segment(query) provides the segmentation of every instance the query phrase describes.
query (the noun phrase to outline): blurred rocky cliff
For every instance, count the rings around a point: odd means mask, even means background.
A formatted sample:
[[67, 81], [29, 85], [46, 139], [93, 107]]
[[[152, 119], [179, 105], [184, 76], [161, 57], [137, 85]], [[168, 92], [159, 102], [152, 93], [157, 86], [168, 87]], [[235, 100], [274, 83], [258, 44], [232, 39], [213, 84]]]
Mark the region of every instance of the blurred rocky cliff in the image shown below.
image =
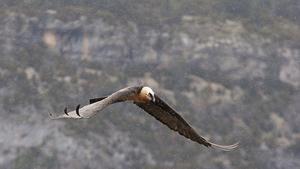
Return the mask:
[[[0, 162], [0, 168], [17, 169], [62, 168], [66, 169], [127, 168], [200, 168], [221, 169], [246, 168], [295, 169], [300, 167], [300, 108], [299, 104], [300, 94], [300, 41], [299, 34], [289, 38], [281, 34], [275, 37], [247, 29], [244, 23], [234, 19], [226, 19], [214, 21], [206, 17], [191, 15], [182, 15], [175, 24], [161, 24], [155, 27], [144, 27], [133, 21], [107, 20], [101, 17], [91, 19], [87, 16], [83, 15], [69, 19], [63, 19], [57, 15], [57, 11], [48, 9], [42, 15], [34, 16], [16, 12], [7, 12], [0, 17]], [[221, 152], [200, 146], [172, 132], [153, 118], [133, 105], [121, 103], [107, 109], [100, 113], [94, 118], [86, 120], [67, 120], [51, 121], [48, 117], [49, 112], [62, 112], [65, 106], [73, 110], [78, 103], [83, 105], [88, 103], [89, 98], [108, 94], [127, 85], [142, 85], [152, 86], [155, 92], [173, 106], [201, 134], [212, 141], [225, 144], [240, 141], [240, 148], [232, 152]], [[300, 33], [299, 24], [286, 24], [284, 30]]]

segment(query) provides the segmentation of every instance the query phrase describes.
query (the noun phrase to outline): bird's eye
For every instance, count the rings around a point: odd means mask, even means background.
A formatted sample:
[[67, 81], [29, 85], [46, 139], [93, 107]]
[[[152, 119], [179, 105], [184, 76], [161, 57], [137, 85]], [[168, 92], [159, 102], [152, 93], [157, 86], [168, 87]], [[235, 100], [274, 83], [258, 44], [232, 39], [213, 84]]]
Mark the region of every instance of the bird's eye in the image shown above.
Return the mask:
[[151, 101], [155, 102], [153, 101], [155, 101], [154, 95], [152, 93], [148, 93], [149, 97], [150, 95]]

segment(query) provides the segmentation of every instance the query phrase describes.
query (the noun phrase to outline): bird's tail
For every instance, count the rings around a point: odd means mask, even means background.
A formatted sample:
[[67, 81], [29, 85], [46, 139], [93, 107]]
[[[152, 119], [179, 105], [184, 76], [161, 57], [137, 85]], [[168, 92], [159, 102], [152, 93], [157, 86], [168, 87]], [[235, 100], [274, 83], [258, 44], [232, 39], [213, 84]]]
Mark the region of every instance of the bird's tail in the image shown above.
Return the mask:
[[239, 142], [229, 145], [221, 145], [213, 143], [210, 142], [211, 146], [211, 147], [225, 151], [231, 151], [235, 149], [239, 146]]

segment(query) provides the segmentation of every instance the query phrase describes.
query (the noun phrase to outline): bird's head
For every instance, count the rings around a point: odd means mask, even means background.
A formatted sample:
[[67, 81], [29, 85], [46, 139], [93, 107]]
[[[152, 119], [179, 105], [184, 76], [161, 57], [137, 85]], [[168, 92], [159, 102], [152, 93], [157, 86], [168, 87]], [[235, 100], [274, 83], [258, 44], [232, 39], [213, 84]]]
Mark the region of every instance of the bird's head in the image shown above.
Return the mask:
[[154, 103], [155, 102], [155, 98], [153, 90], [149, 87], [146, 86], [142, 87], [142, 88], [140, 92], [140, 95], [145, 99], [148, 101], [150, 101]]

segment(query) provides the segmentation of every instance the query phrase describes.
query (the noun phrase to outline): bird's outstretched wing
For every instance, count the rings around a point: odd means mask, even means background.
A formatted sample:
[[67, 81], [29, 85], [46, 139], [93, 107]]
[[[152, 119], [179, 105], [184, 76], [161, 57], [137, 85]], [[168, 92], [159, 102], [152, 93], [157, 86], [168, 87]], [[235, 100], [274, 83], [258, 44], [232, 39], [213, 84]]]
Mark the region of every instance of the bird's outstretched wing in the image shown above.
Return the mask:
[[197, 134], [197, 133], [185, 120], [168, 105], [161, 99], [156, 95], [155, 96], [155, 103], [151, 102], [147, 103], [141, 103], [135, 102], [135, 104], [141, 108], [161, 122], [167, 126], [172, 130], [176, 131], [183, 136], [207, 147], [212, 147], [220, 149], [226, 151], [230, 151], [238, 147], [238, 143], [237, 143], [230, 145], [220, 145], [210, 142], [201, 136]]
[[108, 97], [109, 96], [102, 96], [104, 97], [99, 97], [90, 99], [89, 102], [90, 104], [101, 101], [102, 100]]
[[123, 89], [122, 89], [106, 97], [99, 98], [93, 99], [90, 100], [90, 103], [93, 103], [80, 108], [80, 105], [78, 105], [74, 111], [68, 112], [67, 108], [64, 109], [64, 113], [55, 116], [54, 114], [50, 113], [50, 118], [52, 119], [71, 118], [79, 119], [82, 118], [88, 118], [94, 115], [98, 112], [110, 105], [115, 103], [124, 101], [128, 100], [126, 98], [131, 95], [136, 93], [137, 89], [138, 91], [137, 87], [128, 87]]

